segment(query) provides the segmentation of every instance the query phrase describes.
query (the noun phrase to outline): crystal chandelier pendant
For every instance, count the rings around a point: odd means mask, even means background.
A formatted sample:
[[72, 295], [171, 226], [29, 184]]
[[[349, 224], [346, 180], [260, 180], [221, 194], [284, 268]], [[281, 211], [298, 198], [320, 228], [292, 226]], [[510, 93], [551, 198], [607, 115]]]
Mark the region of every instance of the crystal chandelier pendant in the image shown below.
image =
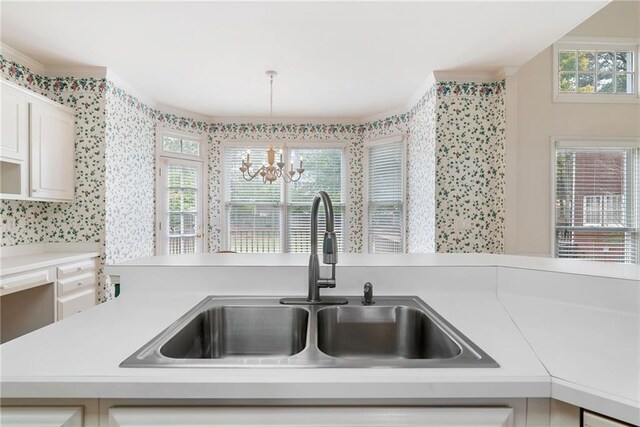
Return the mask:
[[[299, 181], [305, 169], [303, 167], [303, 157], [300, 155], [298, 168], [294, 169], [294, 163], [292, 159], [289, 170], [286, 169], [286, 164], [283, 160], [283, 152], [280, 148], [278, 155], [278, 160], [276, 163], [276, 152], [271, 145], [267, 151], [267, 161], [263, 163], [261, 167], [255, 171], [251, 171], [250, 150], [247, 150], [246, 154], [242, 159], [242, 163], [239, 169], [243, 177], [246, 181], [250, 181], [258, 176], [262, 177], [263, 183], [272, 183], [278, 179], [281, 179], [288, 183]], [[278, 75], [276, 71], [270, 70], [265, 73], [269, 77], [270, 87], [270, 123], [269, 130], [270, 140], [273, 141], [275, 137], [275, 126], [273, 122], [273, 80]]]

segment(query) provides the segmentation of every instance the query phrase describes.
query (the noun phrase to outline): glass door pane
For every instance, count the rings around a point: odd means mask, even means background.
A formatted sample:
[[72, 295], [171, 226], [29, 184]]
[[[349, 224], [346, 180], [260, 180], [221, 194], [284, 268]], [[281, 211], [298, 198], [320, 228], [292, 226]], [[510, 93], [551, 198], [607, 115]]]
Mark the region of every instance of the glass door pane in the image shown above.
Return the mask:
[[173, 255], [199, 253], [203, 251], [202, 175], [202, 166], [201, 162], [175, 159], [163, 159], [161, 163], [161, 185], [158, 196], [159, 242], [158, 253]]

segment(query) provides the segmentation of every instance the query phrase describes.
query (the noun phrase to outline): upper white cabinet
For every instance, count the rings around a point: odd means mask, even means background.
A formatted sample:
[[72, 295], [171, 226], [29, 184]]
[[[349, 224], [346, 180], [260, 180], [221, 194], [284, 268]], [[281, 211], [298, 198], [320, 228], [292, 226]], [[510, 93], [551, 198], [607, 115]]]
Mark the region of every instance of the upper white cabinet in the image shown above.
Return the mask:
[[60, 108], [56, 105], [33, 102], [29, 104], [30, 122], [30, 136], [31, 156], [30, 171], [31, 187], [30, 194], [32, 198], [47, 199], [72, 200], [74, 195], [74, 116], [67, 111]]
[[28, 136], [28, 116], [27, 97], [24, 92], [4, 84], [2, 86], [2, 99], [1, 103], [2, 121], [2, 126], [0, 146], [0, 156], [4, 159], [10, 159], [18, 161], [23, 161], [27, 159]]
[[2, 81], [1, 92], [1, 108], [2, 127], [0, 145], [0, 198], [9, 199], [22, 199], [56, 201], [72, 201], [74, 197], [74, 177], [75, 111], [9, 82]]

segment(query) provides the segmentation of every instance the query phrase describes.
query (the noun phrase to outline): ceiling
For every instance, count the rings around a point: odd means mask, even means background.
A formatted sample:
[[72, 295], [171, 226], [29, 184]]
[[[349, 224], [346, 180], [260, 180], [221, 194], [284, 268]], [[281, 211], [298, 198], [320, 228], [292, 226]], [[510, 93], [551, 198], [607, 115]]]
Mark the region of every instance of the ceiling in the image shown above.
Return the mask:
[[274, 115], [282, 117], [359, 119], [389, 111], [404, 109], [433, 70], [457, 70], [492, 71], [504, 66], [520, 66], [605, 5], [607, 0], [542, 1], [338, 2], [14, 2], [2, 0], [1, 42], [46, 65], [105, 66], [156, 103], [213, 117], [268, 117], [268, 83], [264, 70], [275, 69], [279, 74], [274, 83]]

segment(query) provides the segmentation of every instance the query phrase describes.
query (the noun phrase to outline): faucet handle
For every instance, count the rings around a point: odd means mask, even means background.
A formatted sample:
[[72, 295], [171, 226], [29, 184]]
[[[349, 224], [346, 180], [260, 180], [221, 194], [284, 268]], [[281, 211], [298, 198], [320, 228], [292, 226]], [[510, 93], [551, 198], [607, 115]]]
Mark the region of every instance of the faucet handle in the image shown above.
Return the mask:
[[338, 243], [336, 234], [333, 232], [325, 232], [323, 242], [323, 264], [337, 264], [338, 260]]

